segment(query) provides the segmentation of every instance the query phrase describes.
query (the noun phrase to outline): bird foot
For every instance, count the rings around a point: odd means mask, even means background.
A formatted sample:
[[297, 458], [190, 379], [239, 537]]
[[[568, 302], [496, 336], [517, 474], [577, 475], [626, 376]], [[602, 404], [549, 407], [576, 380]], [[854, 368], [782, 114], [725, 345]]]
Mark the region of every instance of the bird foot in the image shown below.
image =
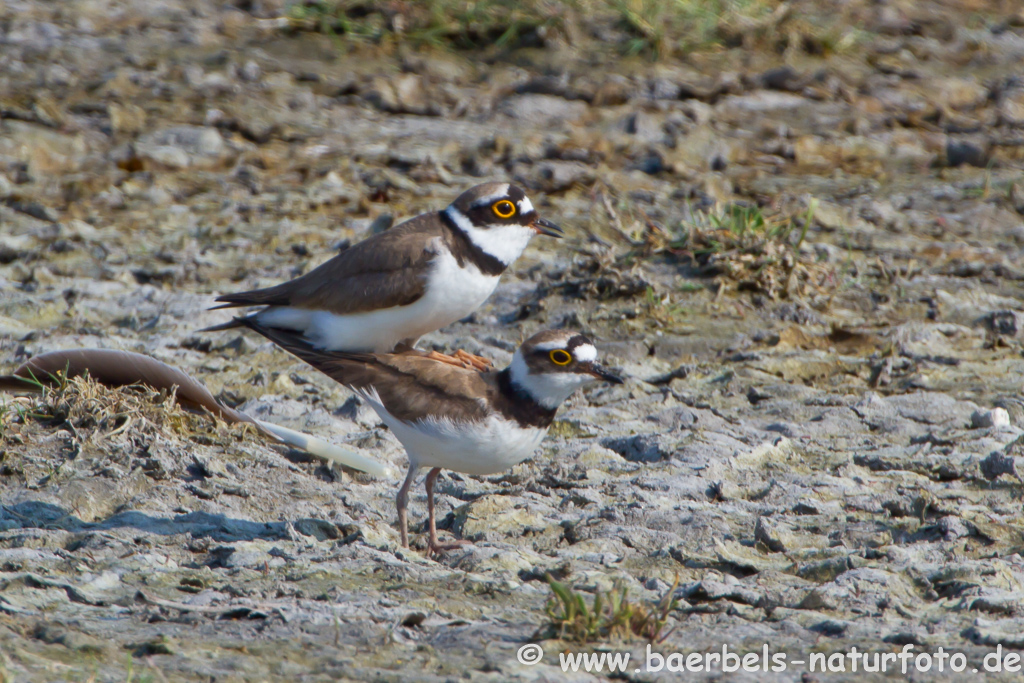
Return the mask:
[[431, 351], [427, 356], [428, 358], [458, 367], [475, 370], [483, 372], [489, 370], [493, 365], [491, 360], [459, 349], [453, 355], [445, 354], [435, 351]]
[[461, 547], [472, 544], [471, 541], [463, 540], [458, 540], [442, 543], [435, 537], [429, 539], [426, 556], [438, 555], [451, 550], [455, 550]]

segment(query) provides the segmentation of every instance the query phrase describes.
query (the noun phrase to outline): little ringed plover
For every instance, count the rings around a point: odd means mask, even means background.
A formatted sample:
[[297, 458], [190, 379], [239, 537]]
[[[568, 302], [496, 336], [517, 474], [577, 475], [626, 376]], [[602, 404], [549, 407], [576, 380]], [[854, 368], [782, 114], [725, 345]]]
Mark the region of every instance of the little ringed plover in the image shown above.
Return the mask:
[[[558, 226], [540, 217], [524, 191], [515, 185], [495, 182], [478, 185], [464, 192], [444, 210], [422, 214], [352, 246], [303, 276], [272, 287], [219, 296], [220, 308], [261, 305], [262, 309], [206, 330], [213, 331], [247, 326], [251, 320], [262, 327], [297, 333], [315, 350], [386, 353], [402, 343], [413, 348], [419, 337], [463, 318], [478, 308], [494, 290], [502, 273], [524, 250], [531, 237], [537, 234], [559, 237], [564, 233]], [[461, 352], [463, 360], [478, 358]], [[437, 359], [450, 360], [448, 356], [433, 354]]]
[[622, 380], [598, 364], [596, 346], [585, 336], [561, 329], [538, 332], [521, 345], [508, 368], [481, 372], [438, 361], [413, 348], [397, 353], [354, 353], [323, 351], [298, 334], [262, 325], [257, 317], [246, 317], [243, 323], [331, 378], [353, 389], [370, 404], [407, 450], [409, 470], [396, 498], [403, 547], [408, 547], [407, 516], [408, 492], [421, 468], [430, 468], [426, 480], [429, 532], [428, 553], [445, 551], [461, 543], [442, 544], [438, 541], [434, 513], [434, 484], [442, 468], [475, 475], [487, 475], [504, 471], [531, 456], [544, 438], [560, 404], [579, 388], [599, 379], [620, 384]]

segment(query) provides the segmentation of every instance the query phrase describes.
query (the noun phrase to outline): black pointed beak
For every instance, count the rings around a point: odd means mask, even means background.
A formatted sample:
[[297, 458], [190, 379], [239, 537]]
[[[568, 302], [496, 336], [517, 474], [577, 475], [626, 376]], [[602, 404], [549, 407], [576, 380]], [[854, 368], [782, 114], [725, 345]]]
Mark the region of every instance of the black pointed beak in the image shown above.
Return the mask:
[[554, 223], [542, 218], [537, 218], [531, 225], [532, 228], [540, 234], [559, 238], [564, 235], [564, 231]]
[[597, 378], [616, 384], [623, 384], [624, 380], [597, 363], [591, 362], [581, 364], [587, 372]]

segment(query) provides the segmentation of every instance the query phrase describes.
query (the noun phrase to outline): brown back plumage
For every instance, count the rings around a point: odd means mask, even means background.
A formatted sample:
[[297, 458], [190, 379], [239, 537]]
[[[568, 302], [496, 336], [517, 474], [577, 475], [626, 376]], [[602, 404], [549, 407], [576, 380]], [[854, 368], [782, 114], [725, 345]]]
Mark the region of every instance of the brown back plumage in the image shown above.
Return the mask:
[[430, 263], [437, 253], [430, 245], [432, 239], [445, 240], [447, 229], [436, 211], [415, 217], [392, 229], [368, 238], [347, 249], [303, 276], [273, 287], [219, 296], [220, 308], [247, 306], [285, 306], [324, 310], [339, 314], [348, 314], [411, 304], [423, 295]]
[[245, 318], [242, 323], [339, 383], [360, 390], [376, 390], [384, 407], [399, 420], [413, 422], [430, 417], [445, 416], [457, 421], [471, 422], [485, 419], [489, 413], [487, 401], [497, 399], [497, 372], [482, 373], [457, 367], [427, 358], [425, 353], [409, 348], [397, 353], [356, 353], [325, 351], [315, 348], [300, 335], [286, 330], [264, 326], [252, 318]]

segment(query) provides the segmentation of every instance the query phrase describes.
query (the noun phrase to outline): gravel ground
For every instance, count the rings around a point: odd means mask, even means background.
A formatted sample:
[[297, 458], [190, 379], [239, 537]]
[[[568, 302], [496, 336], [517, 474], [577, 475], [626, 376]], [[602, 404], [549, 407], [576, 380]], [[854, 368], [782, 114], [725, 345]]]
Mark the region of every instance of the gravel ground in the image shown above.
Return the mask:
[[[600, 648], [645, 654], [641, 639], [575, 644], [548, 638], [542, 664], [520, 664], [515, 653], [544, 626], [548, 571], [585, 594], [623, 584], [634, 601], [654, 603], [680, 582], [659, 652], [784, 651], [792, 660], [858, 649], [964, 652], [966, 673], [915, 673], [913, 680], [976, 680], [986, 653], [1024, 647], [1024, 512], [1021, 502], [1024, 346], [1024, 15], [1014, 6], [959, 0], [844, 4], [846, 21], [826, 50], [792, 18], [778, 28], [790, 47], [734, 46], [680, 60], [594, 59], [586, 46], [612, 25], [499, 55], [347, 44], [336, 36], [281, 31], [283, 9], [273, 2], [226, 5], [205, 0], [9, 2], [0, 7], [0, 358], [6, 371], [35, 353], [94, 345], [145, 352], [201, 378], [224, 400], [259, 417], [355, 446], [401, 470], [404, 452], [367, 405], [252, 334], [196, 332], [227, 317], [207, 310], [214, 295], [282, 281], [322, 261], [336, 248], [452, 198], [483, 179], [512, 179], [526, 187], [542, 214], [568, 229], [560, 243], [537, 238], [476, 315], [424, 339], [424, 347], [468, 349], [506, 363], [519, 340], [546, 326], [576, 328], [598, 339], [602, 355], [631, 379], [622, 387], [597, 387], [567, 403], [536, 457], [497, 477], [441, 475], [440, 526], [474, 544], [432, 560], [422, 555], [425, 494], [416, 490], [411, 510], [419, 548], [400, 550], [393, 499], [399, 483], [333, 468], [235, 427], [183, 413], [158, 396], [76, 384], [38, 404], [0, 398], [0, 681], [598, 680], [598, 674], [561, 672], [558, 651]], [[738, 672], [728, 680], [881, 680], [883, 673], [810, 674], [797, 664], [782, 672]], [[729, 203], [772, 218], [749, 234], [714, 229]], [[630, 681], [669, 677], [630, 669]], [[985, 680], [1020, 680], [1006, 671]]]

